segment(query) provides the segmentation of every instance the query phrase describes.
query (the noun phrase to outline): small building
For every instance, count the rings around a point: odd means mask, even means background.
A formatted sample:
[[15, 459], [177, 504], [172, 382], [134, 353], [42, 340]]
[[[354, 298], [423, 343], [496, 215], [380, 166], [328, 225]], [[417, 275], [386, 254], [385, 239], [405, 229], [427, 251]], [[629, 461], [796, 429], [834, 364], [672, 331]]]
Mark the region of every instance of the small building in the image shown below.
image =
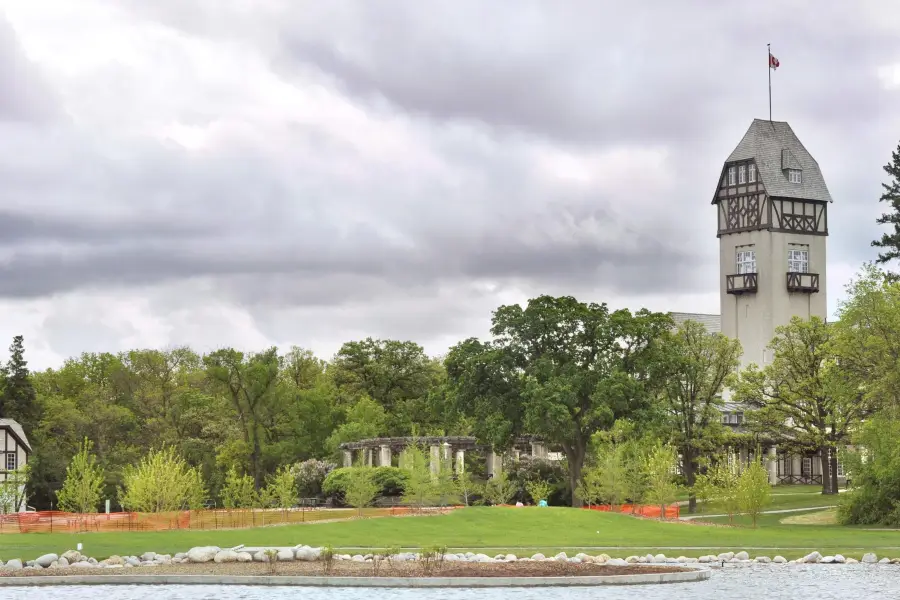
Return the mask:
[[11, 511], [7, 505], [10, 500], [0, 501], [0, 512], [24, 512], [26, 508], [24, 489], [24, 483], [15, 490], [4, 490], [6, 482], [22, 476], [16, 473], [27, 465], [32, 449], [23, 428], [17, 421], [10, 419], [0, 419], [0, 494], [7, 495], [14, 495], [18, 505]]

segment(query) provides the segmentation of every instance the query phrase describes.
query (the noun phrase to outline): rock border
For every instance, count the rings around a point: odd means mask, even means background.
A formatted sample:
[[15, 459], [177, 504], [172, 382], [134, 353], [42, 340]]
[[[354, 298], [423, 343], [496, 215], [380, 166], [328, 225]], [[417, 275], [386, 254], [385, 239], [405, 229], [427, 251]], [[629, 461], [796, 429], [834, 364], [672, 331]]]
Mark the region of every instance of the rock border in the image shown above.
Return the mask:
[[92, 575], [76, 575], [25, 577], [0, 577], [0, 587], [64, 586], [69, 585], [234, 585], [257, 586], [390, 588], [485, 588], [508, 587], [580, 587], [612, 585], [666, 584], [704, 581], [710, 578], [711, 570], [707, 568], [691, 568], [685, 571], [670, 573], [652, 573], [627, 575], [550, 577], [467, 577], [451, 578], [429, 577], [374, 577], [260, 576], [186, 575], [126, 575], [114, 576]]

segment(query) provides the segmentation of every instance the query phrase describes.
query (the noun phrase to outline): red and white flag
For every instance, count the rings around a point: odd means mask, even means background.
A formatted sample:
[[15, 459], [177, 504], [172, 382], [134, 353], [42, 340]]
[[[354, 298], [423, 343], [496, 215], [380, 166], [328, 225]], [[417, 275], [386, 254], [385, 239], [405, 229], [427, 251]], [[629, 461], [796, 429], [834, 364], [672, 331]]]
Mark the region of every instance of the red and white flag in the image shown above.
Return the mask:
[[778, 59], [773, 55], [772, 55], [770, 51], [769, 56], [769, 65], [771, 69], [776, 70], [780, 65], [780, 63]]

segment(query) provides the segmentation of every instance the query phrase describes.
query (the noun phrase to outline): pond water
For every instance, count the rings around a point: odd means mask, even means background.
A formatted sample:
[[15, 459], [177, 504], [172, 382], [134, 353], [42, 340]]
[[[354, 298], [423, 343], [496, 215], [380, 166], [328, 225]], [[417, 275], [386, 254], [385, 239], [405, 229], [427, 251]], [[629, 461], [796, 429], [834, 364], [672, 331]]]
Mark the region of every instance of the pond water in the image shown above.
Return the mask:
[[513, 597], [517, 600], [585, 600], [599, 598], [606, 600], [747, 600], [753, 599], [832, 600], [898, 598], [900, 594], [900, 568], [895, 565], [750, 565], [714, 569], [711, 578], [704, 582], [674, 584], [570, 588], [418, 589], [319, 588], [234, 586], [80, 586], [33, 588], [0, 588], [0, 598], [7, 600], [94, 600], [102, 596], [103, 600], [135, 600], [151, 597], [155, 600], [292, 600], [302, 596], [306, 600], [418, 600], [426, 595], [431, 600], [503, 600]]

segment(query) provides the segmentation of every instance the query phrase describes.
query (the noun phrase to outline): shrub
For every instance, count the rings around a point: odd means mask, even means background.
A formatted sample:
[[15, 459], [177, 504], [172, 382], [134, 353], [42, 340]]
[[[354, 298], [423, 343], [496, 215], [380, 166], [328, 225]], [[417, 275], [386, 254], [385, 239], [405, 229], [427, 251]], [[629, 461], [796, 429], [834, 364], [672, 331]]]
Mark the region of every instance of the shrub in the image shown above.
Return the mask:
[[150, 453], [136, 466], [128, 465], [123, 472], [123, 486], [119, 490], [119, 502], [128, 511], [148, 512], [155, 513], [197, 508], [198, 503], [205, 499], [206, 491], [198, 470], [189, 467], [182, 457], [176, 455], [174, 447], [169, 447], [162, 450]]
[[315, 497], [322, 494], [322, 485], [328, 474], [336, 469], [336, 463], [314, 459], [310, 459], [302, 462], [296, 463], [290, 467], [291, 473], [295, 477], [300, 494], [306, 497]]
[[[407, 479], [407, 474], [402, 470], [396, 467], [381, 466], [372, 468], [372, 477], [378, 488], [379, 495], [386, 496], [397, 496], [403, 492]], [[346, 490], [350, 480], [351, 472], [355, 467], [343, 467], [332, 470], [325, 478], [321, 487], [322, 493], [327, 496], [332, 496], [337, 503], [343, 504]]]

